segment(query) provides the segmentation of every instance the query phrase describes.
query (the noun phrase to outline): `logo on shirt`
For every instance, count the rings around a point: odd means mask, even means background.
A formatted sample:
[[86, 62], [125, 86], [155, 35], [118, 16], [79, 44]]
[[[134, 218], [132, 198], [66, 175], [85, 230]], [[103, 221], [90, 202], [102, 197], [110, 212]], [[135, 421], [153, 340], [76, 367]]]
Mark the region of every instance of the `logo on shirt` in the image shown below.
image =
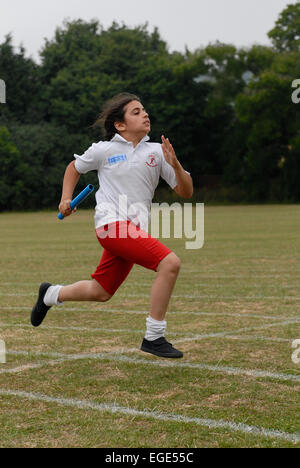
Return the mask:
[[116, 164], [121, 161], [126, 161], [127, 159], [126, 154], [118, 154], [120, 155], [115, 155], [111, 157], [108, 158], [108, 163], [110, 166]]
[[149, 155], [148, 157], [148, 161], [147, 159], [146, 164], [150, 167], [156, 167], [159, 165], [156, 162], [155, 156], [153, 155]]

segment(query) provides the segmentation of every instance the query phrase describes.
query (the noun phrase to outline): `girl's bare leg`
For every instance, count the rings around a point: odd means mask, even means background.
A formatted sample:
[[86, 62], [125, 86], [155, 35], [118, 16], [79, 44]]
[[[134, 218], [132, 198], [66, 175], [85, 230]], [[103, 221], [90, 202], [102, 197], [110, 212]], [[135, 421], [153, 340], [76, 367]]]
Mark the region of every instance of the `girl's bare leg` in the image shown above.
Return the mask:
[[163, 259], [160, 263], [157, 269], [157, 275], [152, 287], [150, 305], [150, 316], [156, 320], [160, 321], [164, 320], [173, 289], [175, 285], [180, 268], [181, 264], [180, 259], [172, 252]]
[[166, 329], [166, 321], [164, 320], [173, 289], [179, 272], [181, 263], [177, 256], [172, 252], [161, 261], [157, 269], [157, 276], [153, 284], [151, 295], [150, 315], [146, 320], [146, 333], [141, 346], [141, 350], [155, 355], [160, 357], [173, 358], [179, 358], [183, 357], [183, 353], [179, 350], [173, 347], [164, 337]]
[[71, 301], [94, 301], [103, 302], [108, 301], [111, 297], [97, 281], [93, 279], [94, 280], [85, 280], [77, 282], [73, 284], [62, 287], [59, 292], [58, 299], [60, 302]]

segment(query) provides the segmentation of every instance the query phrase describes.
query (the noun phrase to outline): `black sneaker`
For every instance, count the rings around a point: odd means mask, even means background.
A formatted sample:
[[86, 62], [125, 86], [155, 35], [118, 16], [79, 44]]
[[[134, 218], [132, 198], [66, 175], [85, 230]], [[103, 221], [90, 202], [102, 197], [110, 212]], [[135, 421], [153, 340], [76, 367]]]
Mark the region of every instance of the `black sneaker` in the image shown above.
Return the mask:
[[46, 293], [46, 292], [51, 285], [50, 283], [45, 283], [40, 284], [38, 299], [32, 310], [31, 315], [31, 324], [36, 327], [40, 325], [43, 321], [48, 311], [51, 307], [52, 306], [46, 306], [43, 300]]
[[153, 341], [150, 341], [144, 338], [140, 349], [145, 352], [147, 352], [153, 354], [157, 356], [168, 358], [179, 358], [183, 357], [183, 353], [180, 351], [174, 348], [171, 343], [167, 342], [167, 340], [163, 337], [161, 337]]

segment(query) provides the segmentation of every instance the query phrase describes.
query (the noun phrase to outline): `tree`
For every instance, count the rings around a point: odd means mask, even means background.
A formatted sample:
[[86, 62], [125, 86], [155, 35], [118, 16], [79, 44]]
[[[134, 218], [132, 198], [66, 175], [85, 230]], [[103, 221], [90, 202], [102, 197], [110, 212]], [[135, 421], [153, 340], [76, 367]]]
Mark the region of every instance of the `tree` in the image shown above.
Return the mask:
[[[72, 159], [74, 153], [80, 154], [93, 142], [102, 138], [101, 132], [90, 128], [106, 101], [116, 93], [128, 91], [139, 95], [150, 114], [152, 126], [150, 138], [158, 142], [163, 133], [170, 138], [184, 167], [191, 172], [196, 186], [201, 186], [204, 175], [217, 175], [213, 178], [226, 186], [238, 188], [235, 194], [245, 193], [250, 201], [274, 199], [299, 200], [298, 177], [300, 169], [299, 152], [300, 105], [292, 104], [292, 81], [300, 77], [300, 56], [298, 40], [299, 2], [284, 11], [270, 34], [274, 47], [256, 45], [250, 48], [238, 48], [233, 45], [217, 42], [191, 52], [169, 52], [157, 29], [149, 33], [147, 24], [133, 28], [115, 23], [105, 30], [97, 20], [64, 22], [63, 27], [57, 28], [53, 40], [46, 40], [41, 52], [42, 63], [38, 65], [25, 57], [25, 50], [21, 47], [17, 52], [12, 46], [12, 39], [9, 35], [0, 46], [0, 77], [7, 83], [7, 103], [0, 106], [0, 193], [5, 201], [5, 208], [29, 208], [56, 207], [59, 200], [65, 167]], [[90, 174], [81, 178], [78, 190], [89, 182], [97, 184], [96, 175]]]
[[268, 35], [277, 51], [282, 52], [300, 51], [300, 1], [295, 4], [290, 4], [283, 10], [275, 24], [275, 26], [268, 34]]
[[[60, 199], [61, 193], [62, 181], [67, 164], [73, 160], [74, 153], [81, 154], [90, 144], [88, 136], [70, 134], [65, 127], [59, 127], [52, 124], [44, 122], [44, 123], [33, 125], [11, 125], [10, 130], [11, 136], [23, 158], [23, 163], [27, 169], [22, 172], [22, 179], [27, 191], [27, 195], [22, 202], [22, 208], [30, 209], [49, 208], [56, 208]], [[87, 176], [82, 176], [80, 181], [79, 188], [83, 188], [88, 183], [97, 183], [97, 179], [92, 173]]]
[[245, 138], [239, 167], [243, 167], [241, 180], [241, 184], [247, 191], [249, 200], [260, 201], [271, 199], [283, 200], [293, 198], [288, 181], [291, 174], [291, 167], [296, 167], [290, 158], [294, 159], [299, 147], [298, 143], [300, 116], [298, 108], [291, 100], [291, 85], [295, 73], [300, 73], [300, 53], [293, 52], [277, 55], [270, 69], [265, 70], [256, 81], [252, 81], [243, 93], [239, 94], [236, 100], [236, 107], [239, 125], [243, 127]]
[[25, 57], [25, 50], [21, 45], [19, 52], [15, 52], [12, 43], [12, 35], [7, 35], [4, 42], [0, 46], [0, 78], [4, 80], [6, 84], [6, 102], [5, 106], [1, 106], [1, 115], [2, 121], [15, 120], [23, 121], [37, 120], [41, 117], [38, 104], [41, 87], [39, 80], [39, 67], [34, 63], [32, 59]]
[[115, 23], [105, 31], [96, 20], [89, 23], [79, 20], [72, 22], [64, 22], [64, 28], [57, 28], [54, 41], [47, 41], [41, 53], [42, 61], [42, 72], [43, 93], [42, 97], [46, 119], [58, 125], [64, 125], [72, 132], [88, 128], [96, 118], [106, 100], [116, 93], [126, 90], [132, 90], [136, 82], [136, 77], [140, 69], [147, 65], [148, 60], [161, 54], [167, 54], [165, 44], [160, 38], [157, 30], [150, 34], [147, 30], [147, 25], [131, 29]]
[[0, 159], [1, 163], [0, 180], [0, 211], [9, 210], [23, 207], [23, 201], [26, 197], [28, 192], [23, 179], [24, 173], [28, 170], [27, 166], [23, 162], [19, 150], [13, 142], [10, 134], [8, 130], [5, 126], [0, 126]]
[[[189, 85], [189, 89], [193, 90], [192, 81], [197, 84], [197, 94], [194, 90], [191, 94], [193, 104], [189, 110], [191, 115], [198, 120], [199, 124], [195, 126], [195, 120], [185, 132], [189, 141], [192, 134], [194, 137], [191, 142], [191, 168], [196, 168], [199, 173], [206, 174], [219, 175], [219, 181], [225, 172], [230, 176], [227, 180], [239, 180], [239, 172], [235, 171], [236, 165], [231, 163], [240, 152], [240, 144], [235, 145], [241, 135], [242, 142], [245, 138], [241, 126], [237, 132], [236, 125], [235, 99], [238, 94], [243, 92], [249, 82], [259, 76], [262, 70], [270, 66], [276, 54], [269, 48], [262, 46], [254, 46], [249, 49], [245, 48], [237, 49], [234, 45], [217, 42], [192, 53], [187, 53], [186, 64], [182, 66], [190, 69], [193, 79]], [[186, 89], [185, 97], [189, 95], [190, 90]], [[196, 101], [198, 105], [195, 109]]]

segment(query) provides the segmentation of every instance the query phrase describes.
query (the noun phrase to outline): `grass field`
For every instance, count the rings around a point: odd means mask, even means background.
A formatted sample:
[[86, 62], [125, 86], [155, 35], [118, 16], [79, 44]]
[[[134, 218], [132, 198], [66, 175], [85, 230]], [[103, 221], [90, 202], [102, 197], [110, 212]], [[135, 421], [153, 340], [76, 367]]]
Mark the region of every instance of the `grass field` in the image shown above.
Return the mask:
[[167, 338], [184, 352], [184, 358], [172, 362], [143, 353], [139, 349], [144, 333], [151, 285], [155, 274], [136, 265], [127, 280], [108, 303], [68, 303], [52, 309], [41, 327], [34, 329], [29, 323], [30, 312], [41, 281], [65, 284], [88, 278], [98, 263], [102, 250], [98, 244], [93, 229], [93, 212], [80, 210], [71, 218], [59, 223], [54, 212], [0, 215], [0, 337], [6, 344], [6, 363], [0, 364], [0, 447], [198, 447], [300, 447], [299, 401], [300, 365], [292, 361], [292, 341], [300, 338], [300, 206], [269, 206], [205, 207], [205, 244], [201, 250], [185, 250], [183, 239], [162, 240], [182, 259], [182, 267], [167, 314]]

